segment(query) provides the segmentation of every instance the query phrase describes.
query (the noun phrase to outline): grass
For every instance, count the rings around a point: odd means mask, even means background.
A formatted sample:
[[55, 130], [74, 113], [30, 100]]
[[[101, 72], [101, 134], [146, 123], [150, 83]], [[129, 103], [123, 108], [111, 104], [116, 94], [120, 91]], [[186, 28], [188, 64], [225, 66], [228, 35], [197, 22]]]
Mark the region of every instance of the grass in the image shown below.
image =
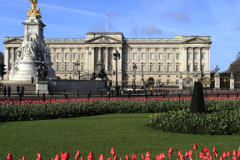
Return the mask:
[[[150, 113], [143, 114], [140, 113], [136, 114], [113, 114], [85, 117], [62, 119], [48, 120], [13, 122], [0, 123], [0, 134], [1, 138], [0, 143], [0, 159], [5, 160], [9, 152], [11, 152], [14, 159], [20, 159], [24, 154], [28, 160], [37, 158], [37, 153], [41, 153], [43, 160], [49, 160], [62, 152], [70, 152], [70, 160], [74, 160], [75, 155], [78, 149], [85, 160], [90, 151], [93, 151], [95, 159], [97, 160], [100, 154], [105, 154], [105, 159], [110, 156], [110, 148], [114, 146], [116, 154], [124, 159], [126, 155], [132, 156], [133, 152], [137, 155], [138, 159], [141, 159], [141, 154], [145, 155], [147, 151], [149, 151], [153, 160], [157, 154], [164, 153], [168, 160], [167, 153], [170, 147], [173, 147], [173, 156], [170, 158], [173, 160], [177, 158], [177, 151], [181, 149], [182, 155], [191, 148], [193, 150], [193, 144], [196, 142], [199, 148], [197, 151], [199, 153], [203, 147], [207, 146], [212, 154], [212, 149], [215, 145], [219, 155], [230, 150], [232, 155], [233, 149], [238, 149], [240, 136], [231, 136], [227, 135], [221, 136], [197, 135], [170, 133], [155, 130], [145, 126], [148, 122]], [[194, 155], [193, 159], [196, 157], [194, 151]]]

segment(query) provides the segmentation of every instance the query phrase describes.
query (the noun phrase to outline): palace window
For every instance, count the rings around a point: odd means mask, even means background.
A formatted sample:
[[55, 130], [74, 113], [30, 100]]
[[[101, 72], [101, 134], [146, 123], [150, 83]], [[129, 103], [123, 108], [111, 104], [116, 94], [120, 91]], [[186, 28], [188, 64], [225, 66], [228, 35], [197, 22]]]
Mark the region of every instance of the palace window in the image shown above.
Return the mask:
[[188, 65], [187, 66], [187, 71], [189, 72], [190, 71], [190, 67], [192, 66]]
[[111, 64], [109, 67], [110, 72], [111, 71], [113, 70], [113, 66]]
[[197, 65], [194, 66], [194, 71], [198, 71]]
[[124, 64], [123, 70], [126, 71], [127, 71], [127, 64]]
[[162, 59], [162, 54], [159, 54], [159, 59]]
[[141, 65], [141, 71], [144, 71], [145, 70], [145, 66], [143, 65]]
[[98, 66], [96, 64], [95, 66], [95, 70], [98, 70]]
[[9, 54], [10, 59], [12, 59], [12, 53]]
[[82, 53], [82, 59], [84, 59], [84, 53]]
[[136, 59], [136, 54], [133, 54], [133, 59]]
[[57, 65], [57, 70], [60, 70], [60, 65]]
[[9, 68], [11, 71], [12, 67], [12, 64], [10, 64]]
[[204, 59], [204, 54], [202, 52], [201, 57], [201, 59]]
[[154, 59], [153, 56], [154, 58], [154, 54], [150, 54], [150, 59]]
[[81, 69], [83, 72], [84, 68], [84, 65], [81, 65]]
[[105, 69], [105, 65], [103, 65], [102, 68]]
[[168, 59], [171, 59], [171, 54], [168, 54]]
[[153, 71], [153, 65], [150, 65], [150, 71]]
[[57, 54], [57, 59], [60, 59], [60, 53]]
[[201, 65], [201, 70], [203, 73], [204, 69], [204, 65]]
[[73, 59], [76, 59], [76, 54], [73, 54]]
[[112, 59], [112, 53], [110, 53], [110, 59]]
[[176, 54], [176, 59], [179, 59], [179, 54]]
[[167, 85], [170, 85], [170, 79], [167, 79]]
[[142, 57], [142, 59], [145, 59], [145, 54], [143, 52]]
[[124, 55], [124, 59], [127, 59], [127, 56], [129, 55], [125, 54]]
[[95, 59], [98, 59], [98, 53], [95, 53]]
[[179, 80], [176, 80], [176, 85], [179, 85]]
[[68, 70], [68, 65], [65, 65], [65, 70]]
[[168, 65], [167, 67], [167, 71], [171, 71], [171, 65]]
[[159, 65], [159, 71], [162, 71], [162, 65]]
[[105, 53], [103, 53], [103, 59], [105, 59]]
[[189, 52], [187, 55], [187, 59], [191, 59], [190, 54]]
[[176, 65], [176, 71], [179, 71], [179, 65]]
[[197, 58], [197, 54], [198, 53], [194, 54], [194, 59], [199, 59]]
[[65, 54], [65, 59], [68, 59], [68, 54]]
[[76, 68], [76, 65], [73, 65], [73, 69], [75, 72]]

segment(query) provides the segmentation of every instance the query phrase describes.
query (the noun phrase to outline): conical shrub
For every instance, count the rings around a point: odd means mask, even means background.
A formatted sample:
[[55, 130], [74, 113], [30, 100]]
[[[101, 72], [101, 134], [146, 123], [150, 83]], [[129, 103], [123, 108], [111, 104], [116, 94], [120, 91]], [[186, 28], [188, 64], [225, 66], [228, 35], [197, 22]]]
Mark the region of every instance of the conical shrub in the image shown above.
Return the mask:
[[190, 112], [193, 113], [202, 113], [206, 112], [204, 97], [203, 91], [203, 87], [201, 83], [202, 82], [194, 82], [194, 88], [191, 101], [190, 108]]

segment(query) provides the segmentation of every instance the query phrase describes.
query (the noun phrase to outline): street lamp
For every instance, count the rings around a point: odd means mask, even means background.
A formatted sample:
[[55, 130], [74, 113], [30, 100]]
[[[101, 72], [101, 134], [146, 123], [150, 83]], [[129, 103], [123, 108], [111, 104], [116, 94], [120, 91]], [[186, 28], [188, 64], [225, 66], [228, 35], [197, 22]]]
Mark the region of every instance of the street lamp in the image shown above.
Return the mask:
[[117, 92], [116, 92], [118, 96], [118, 88], [117, 74], [117, 59], [121, 60], [120, 59], [120, 54], [116, 49], [116, 53], [113, 54], [114, 58], [115, 62], [116, 61], [115, 65], [116, 63], [116, 84], [115, 89]]
[[80, 63], [77, 61], [75, 64], [75, 65], [77, 68], [76, 74], [78, 75], [78, 79], [80, 80], [80, 69], [79, 71], [78, 66], [80, 66]]
[[135, 78], [136, 74], [137, 66], [136, 64], [133, 65], [134, 75], [134, 87], [135, 85]]

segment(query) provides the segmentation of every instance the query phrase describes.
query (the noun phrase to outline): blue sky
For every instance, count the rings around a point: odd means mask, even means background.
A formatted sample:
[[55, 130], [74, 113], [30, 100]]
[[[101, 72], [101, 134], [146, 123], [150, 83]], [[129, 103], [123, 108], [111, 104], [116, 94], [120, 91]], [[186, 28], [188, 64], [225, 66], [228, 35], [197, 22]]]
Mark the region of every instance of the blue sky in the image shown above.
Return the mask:
[[[122, 32], [126, 38], [174, 38], [174, 35], [180, 35], [189, 36], [193, 35], [206, 36], [211, 36], [212, 43], [211, 48], [211, 71], [218, 65], [221, 72], [227, 70], [229, 66], [236, 58], [237, 54], [240, 50], [240, 0], [150, 0], [38, 0], [38, 7], [41, 10], [42, 20], [46, 25], [44, 32], [45, 38], [85, 38], [86, 32], [101, 31], [106, 31], [106, 10], [109, 14], [109, 23], [108, 32]], [[27, 18], [28, 8], [31, 8], [31, 3], [27, 0], [0, 0], [0, 21], [1, 23], [0, 38], [3, 43], [4, 37], [19, 36], [24, 36], [24, 27], [22, 24]], [[0, 51], [4, 51], [4, 46], [1, 42], [0, 47]]]

